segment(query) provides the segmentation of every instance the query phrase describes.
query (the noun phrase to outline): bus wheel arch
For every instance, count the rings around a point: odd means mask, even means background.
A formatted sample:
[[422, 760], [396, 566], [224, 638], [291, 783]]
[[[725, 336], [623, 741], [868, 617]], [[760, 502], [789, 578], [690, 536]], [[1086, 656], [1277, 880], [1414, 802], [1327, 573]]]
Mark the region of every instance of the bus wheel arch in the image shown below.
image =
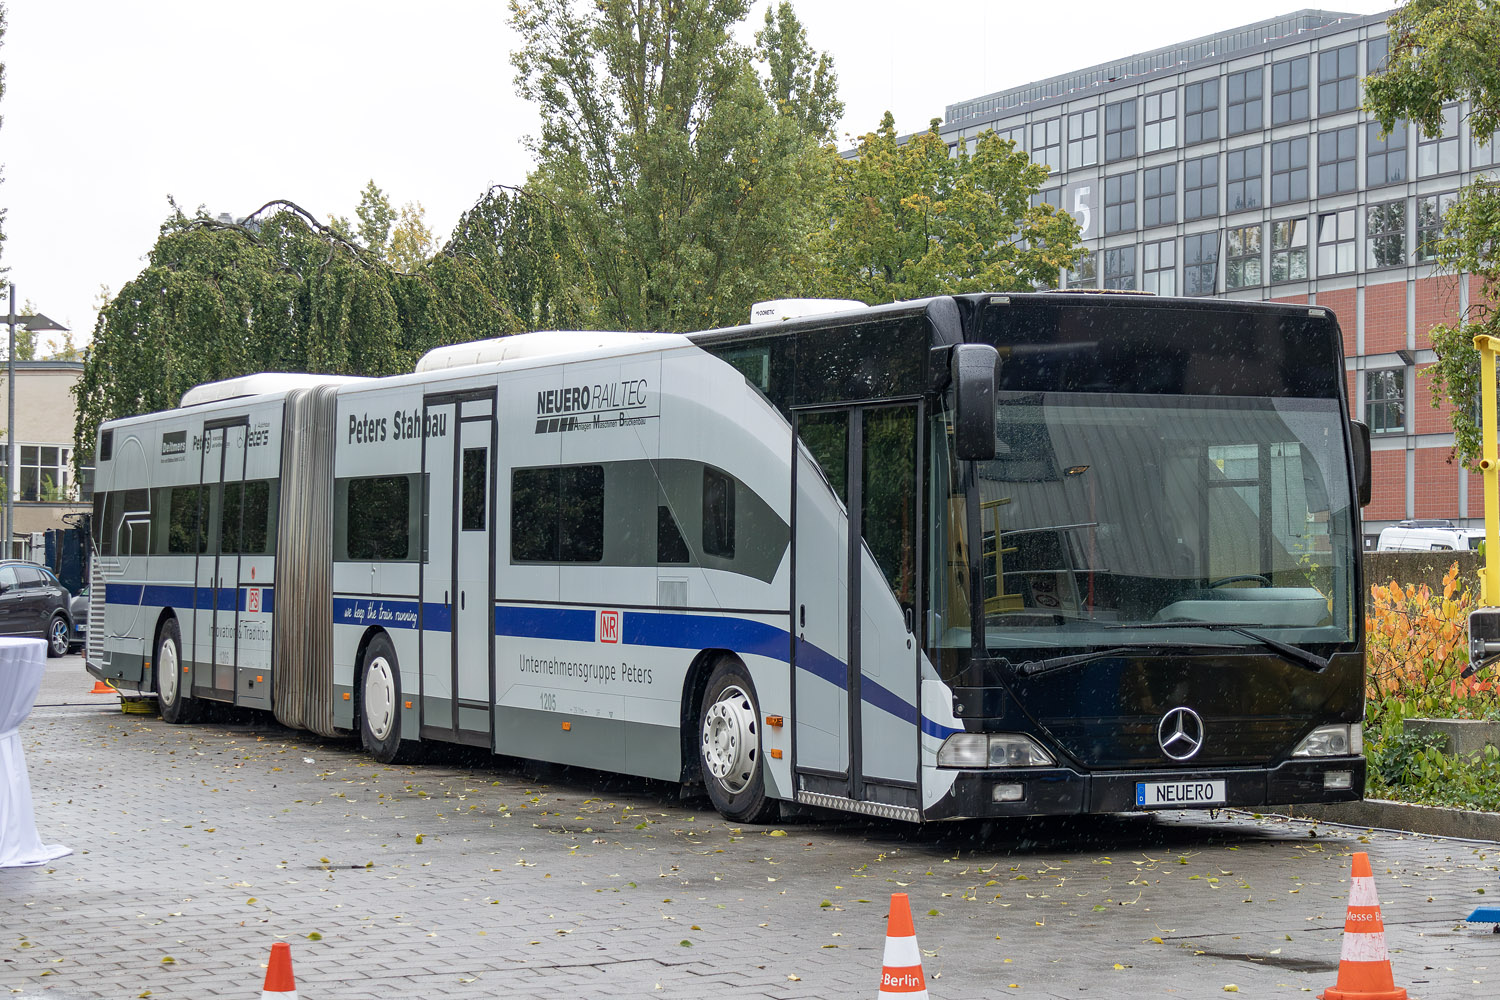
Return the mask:
[[187, 664], [184, 659], [180, 625], [172, 609], [164, 609], [158, 620], [153, 636], [153, 685], [157, 694], [159, 711], [163, 720], [170, 724], [187, 724], [196, 720], [202, 705], [191, 693], [191, 682]]
[[404, 757], [401, 729], [401, 687], [399, 663], [389, 636], [384, 630], [374, 629], [362, 641], [358, 659], [359, 667], [355, 688], [357, 722], [362, 745], [378, 762], [386, 764], [396, 763]]
[[779, 813], [779, 803], [767, 795], [761, 736], [762, 729], [758, 697], [749, 670], [737, 656], [727, 654], [714, 657], [701, 691], [691, 731], [695, 739], [694, 755], [706, 791], [716, 810], [732, 821], [746, 823], [773, 822]]
[[681, 780], [683, 784], [696, 784], [703, 780], [699, 749], [699, 726], [702, 698], [710, 677], [719, 661], [727, 659], [739, 663], [738, 657], [726, 649], [706, 649], [695, 656], [685, 675], [681, 700], [679, 725], [681, 762]]

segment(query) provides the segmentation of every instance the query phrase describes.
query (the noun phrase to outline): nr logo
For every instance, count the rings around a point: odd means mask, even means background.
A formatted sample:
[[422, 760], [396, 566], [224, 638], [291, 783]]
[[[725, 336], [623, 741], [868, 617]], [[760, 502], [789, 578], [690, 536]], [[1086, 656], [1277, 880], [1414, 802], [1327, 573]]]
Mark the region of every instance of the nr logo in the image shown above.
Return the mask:
[[598, 641], [602, 643], [620, 643], [620, 611], [600, 611], [598, 623]]

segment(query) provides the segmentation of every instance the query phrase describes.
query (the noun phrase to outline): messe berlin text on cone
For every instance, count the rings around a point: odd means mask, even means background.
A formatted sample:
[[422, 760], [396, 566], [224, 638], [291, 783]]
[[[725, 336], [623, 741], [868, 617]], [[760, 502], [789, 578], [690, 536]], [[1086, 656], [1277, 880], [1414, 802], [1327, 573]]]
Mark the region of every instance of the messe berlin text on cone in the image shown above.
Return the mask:
[[1387, 949], [1377, 892], [1367, 853], [1359, 852], [1353, 855], [1350, 892], [1339, 968], [1336, 985], [1320, 994], [1321, 1000], [1407, 1000], [1407, 990], [1395, 986]]
[[908, 896], [904, 893], [893, 893], [891, 901], [879, 993], [878, 997], [900, 997], [904, 1000], [927, 1000], [928, 996], [921, 964], [921, 955], [915, 936]]

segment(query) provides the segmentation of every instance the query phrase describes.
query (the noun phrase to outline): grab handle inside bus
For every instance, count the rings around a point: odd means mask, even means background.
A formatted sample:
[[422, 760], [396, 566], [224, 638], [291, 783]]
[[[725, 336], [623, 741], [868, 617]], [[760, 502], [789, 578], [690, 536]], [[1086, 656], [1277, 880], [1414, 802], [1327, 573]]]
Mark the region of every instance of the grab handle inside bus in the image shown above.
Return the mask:
[[959, 460], [987, 460], [996, 457], [996, 419], [995, 390], [999, 358], [997, 350], [988, 344], [960, 344], [953, 347], [950, 363], [950, 370], [954, 391], [955, 427], [955, 451]]
[[1357, 420], [1350, 420], [1354, 467], [1358, 505], [1363, 508], [1371, 502], [1371, 459], [1370, 432], [1367, 424]]

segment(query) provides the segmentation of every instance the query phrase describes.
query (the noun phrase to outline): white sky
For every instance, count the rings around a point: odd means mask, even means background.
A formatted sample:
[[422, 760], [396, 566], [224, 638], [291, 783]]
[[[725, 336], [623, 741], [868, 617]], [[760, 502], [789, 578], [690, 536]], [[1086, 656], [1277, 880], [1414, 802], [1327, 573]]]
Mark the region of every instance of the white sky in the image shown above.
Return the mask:
[[[86, 340], [93, 326], [99, 285], [117, 290], [142, 270], [172, 196], [185, 208], [245, 215], [274, 198], [288, 198], [318, 216], [352, 215], [362, 187], [372, 177], [397, 204], [419, 200], [440, 243], [491, 183], [522, 184], [531, 163], [521, 138], [537, 128], [534, 109], [515, 96], [509, 54], [516, 42], [502, 0], [258, 0], [248, 3], [219, 0], [7, 0], [8, 29], [0, 55], [7, 68], [0, 134], [0, 203], [9, 209], [1, 261], [18, 287], [18, 311], [26, 298]], [[1007, 0], [793, 0], [814, 47], [832, 52], [847, 110], [840, 134], [862, 134], [890, 108], [902, 133], [924, 128], [947, 104], [1300, 9], [1293, 0], [1249, 0], [1230, 9], [1179, 0], [1146, 4], [1099, 0], [1052, 4]], [[1366, 15], [1390, 9], [1392, 3], [1358, 0], [1331, 8]], [[757, 0], [743, 37], [761, 24], [767, 0]]]

